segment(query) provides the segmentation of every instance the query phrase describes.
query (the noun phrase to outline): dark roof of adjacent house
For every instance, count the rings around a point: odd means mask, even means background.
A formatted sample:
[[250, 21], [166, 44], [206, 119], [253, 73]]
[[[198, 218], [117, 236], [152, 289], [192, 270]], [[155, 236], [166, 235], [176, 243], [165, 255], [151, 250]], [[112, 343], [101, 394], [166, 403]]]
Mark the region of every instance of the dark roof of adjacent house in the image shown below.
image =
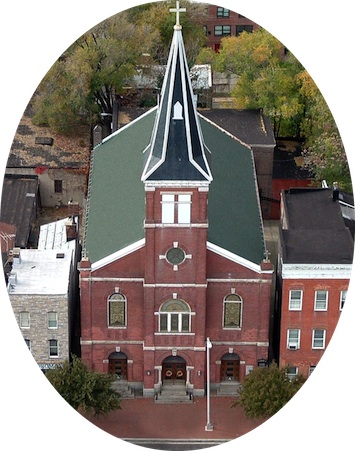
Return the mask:
[[354, 242], [349, 228], [346, 226], [338, 200], [333, 200], [333, 190], [326, 188], [297, 188], [283, 192], [283, 199], [286, 228], [281, 230], [282, 250], [283, 263], [316, 264], [352, 263], [353, 257]]
[[[139, 241], [144, 238], [145, 198], [144, 184], [141, 180], [144, 161], [143, 153], [150, 141], [156, 115], [157, 107], [149, 111], [108, 137], [94, 149], [93, 153], [84, 245], [88, 258], [94, 263]], [[200, 121], [202, 133], [207, 147], [211, 150], [211, 170], [213, 178], [209, 191], [208, 216], [209, 225], [208, 234], [208, 241], [251, 262], [259, 265], [264, 257], [264, 240], [253, 159], [251, 149], [212, 122], [201, 117]]]
[[270, 146], [274, 147], [276, 145], [272, 125], [270, 119], [264, 115], [262, 110], [247, 110], [225, 109], [201, 109], [200, 112], [203, 116], [212, 121], [239, 139], [252, 147], [255, 146]]
[[27, 247], [36, 213], [38, 197], [39, 184], [37, 176], [11, 175], [5, 175], [2, 193], [0, 217], [3, 222], [16, 226], [16, 233], [15, 246], [23, 248]]

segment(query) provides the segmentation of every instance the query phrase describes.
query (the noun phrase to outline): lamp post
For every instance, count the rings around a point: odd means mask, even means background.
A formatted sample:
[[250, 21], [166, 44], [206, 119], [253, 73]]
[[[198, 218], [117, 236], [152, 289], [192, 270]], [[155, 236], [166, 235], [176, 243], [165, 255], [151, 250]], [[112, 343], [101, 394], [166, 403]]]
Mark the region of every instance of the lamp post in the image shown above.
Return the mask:
[[210, 337], [207, 337], [206, 342], [206, 347], [207, 367], [207, 423], [206, 421], [205, 431], [213, 431], [213, 426], [210, 421], [210, 349], [212, 348], [212, 344], [209, 338]]

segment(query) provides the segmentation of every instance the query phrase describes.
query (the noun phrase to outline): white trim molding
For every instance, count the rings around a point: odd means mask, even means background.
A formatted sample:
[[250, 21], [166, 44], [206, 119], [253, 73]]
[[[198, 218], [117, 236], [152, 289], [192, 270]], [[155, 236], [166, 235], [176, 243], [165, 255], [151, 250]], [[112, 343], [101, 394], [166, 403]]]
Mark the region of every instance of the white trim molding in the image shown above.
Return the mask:
[[283, 262], [281, 274], [283, 279], [346, 279], [344, 280], [350, 279], [352, 270], [352, 264], [284, 264]]

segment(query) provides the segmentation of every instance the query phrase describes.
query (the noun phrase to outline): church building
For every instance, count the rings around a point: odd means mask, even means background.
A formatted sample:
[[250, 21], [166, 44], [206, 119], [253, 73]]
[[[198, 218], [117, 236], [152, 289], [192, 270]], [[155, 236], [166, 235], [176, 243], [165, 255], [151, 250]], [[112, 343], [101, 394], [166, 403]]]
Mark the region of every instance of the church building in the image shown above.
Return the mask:
[[[273, 271], [265, 244], [255, 167], [251, 148], [197, 112], [194, 100], [184, 46], [177, 5], [177, 16], [159, 105], [109, 136], [93, 149], [92, 156], [82, 260], [80, 264], [81, 316], [81, 357], [92, 370], [115, 373], [119, 382], [142, 392], [144, 396], [155, 396], [171, 383], [181, 384], [194, 396], [204, 396], [208, 372], [212, 389], [222, 392], [225, 387], [236, 389], [248, 372], [269, 359], [270, 292]], [[206, 343], [212, 343], [208, 369]]]

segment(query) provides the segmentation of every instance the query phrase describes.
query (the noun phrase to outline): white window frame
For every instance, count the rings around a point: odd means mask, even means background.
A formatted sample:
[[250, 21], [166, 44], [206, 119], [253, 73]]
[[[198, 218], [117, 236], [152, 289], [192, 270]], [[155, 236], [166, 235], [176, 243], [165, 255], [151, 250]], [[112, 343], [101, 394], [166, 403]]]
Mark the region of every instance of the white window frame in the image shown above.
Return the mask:
[[191, 193], [162, 193], [162, 198], [161, 202], [162, 208], [162, 224], [191, 224]]
[[339, 308], [341, 312], [342, 311], [345, 304], [346, 299], [347, 295], [347, 290], [342, 290], [340, 293], [340, 304]]
[[287, 376], [290, 381], [295, 378], [298, 374], [299, 370], [299, 368], [295, 366], [291, 366], [287, 368]]
[[23, 329], [30, 329], [30, 313], [27, 311], [21, 311], [19, 315], [20, 328]]
[[[328, 290], [317, 290], [315, 291], [314, 306], [314, 311], [327, 311], [328, 309], [328, 302], [329, 294]], [[325, 300], [316, 298], [318, 297], [318, 293], [326, 293], [326, 298]], [[316, 304], [318, 303], [324, 303], [325, 301], [325, 306], [320, 306]]]
[[[167, 333], [171, 334], [182, 333], [191, 333], [191, 310], [189, 305], [184, 300], [180, 299], [171, 299], [173, 300], [168, 300], [164, 302], [160, 308], [159, 313], [159, 333]], [[168, 311], [164, 310], [164, 306], [165, 306], [170, 302], [175, 302], [180, 303], [180, 302], [186, 305], [187, 310], [175, 311]], [[177, 314], [178, 320], [178, 325], [177, 330], [172, 330], [172, 316]], [[183, 330], [183, 316], [188, 317], [188, 330]], [[161, 320], [162, 316], [166, 317], [166, 322], [167, 326], [166, 330], [162, 330], [162, 322]]]
[[[53, 358], [54, 359], [59, 357], [59, 341], [56, 339], [49, 339], [48, 344], [49, 358]], [[51, 354], [51, 349], [56, 349], [56, 354]], [[51, 342], [56, 342], [56, 346], [51, 346]]]
[[[326, 330], [324, 329], [314, 329], [312, 332], [312, 349], [325, 349], [326, 334]], [[322, 345], [320, 346], [315, 346], [316, 340], [322, 340]], [[320, 338], [315, 336], [317, 332], [323, 332], [322, 337]]]
[[[290, 290], [289, 295], [289, 310], [292, 311], [301, 311], [302, 309], [303, 294], [303, 290], [296, 289], [294, 290]], [[298, 292], [300, 293], [300, 297], [296, 299], [292, 299], [292, 294], [296, 294], [294, 293]], [[298, 301], [298, 307], [296, 304]]]
[[[57, 329], [58, 327], [58, 313], [53, 311], [49, 311], [51, 312], [48, 312], [48, 329]], [[51, 322], [55, 322], [55, 326], [51, 325]], [[50, 317], [53, 315], [55, 315], [55, 317], [53, 318]]]
[[[301, 330], [299, 329], [288, 329], [287, 332], [287, 348], [292, 350], [294, 345], [296, 350], [300, 348], [300, 340]], [[294, 334], [295, 335], [294, 337], [290, 336]]]

